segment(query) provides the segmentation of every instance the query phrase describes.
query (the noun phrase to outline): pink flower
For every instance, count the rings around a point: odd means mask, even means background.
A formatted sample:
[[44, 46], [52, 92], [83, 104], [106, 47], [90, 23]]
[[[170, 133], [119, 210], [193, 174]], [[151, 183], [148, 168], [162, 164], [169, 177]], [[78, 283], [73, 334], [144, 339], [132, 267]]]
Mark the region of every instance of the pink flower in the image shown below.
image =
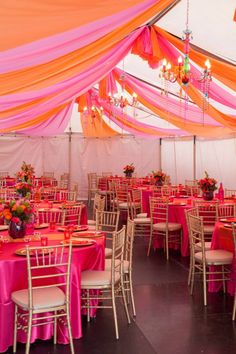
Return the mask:
[[19, 223], [20, 221], [21, 220], [17, 217], [12, 217], [11, 221], [16, 222], [14, 223]]

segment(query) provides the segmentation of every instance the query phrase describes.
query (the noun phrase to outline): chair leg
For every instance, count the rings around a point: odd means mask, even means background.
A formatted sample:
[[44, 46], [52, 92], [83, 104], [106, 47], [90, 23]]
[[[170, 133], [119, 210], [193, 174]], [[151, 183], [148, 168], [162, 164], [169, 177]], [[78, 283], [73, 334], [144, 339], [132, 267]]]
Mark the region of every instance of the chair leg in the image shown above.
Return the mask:
[[196, 260], [192, 259], [192, 263], [191, 268], [192, 266], [191, 275], [191, 281], [190, 294], [193, 295], [194, 284], [195, 270], [195, 261]]
[[70, 319], [70, 310], [68, 305], [67, 304], [66, 313], [67, 323], [68, 331], [69, 339], [70, 343], [71, 353], [74, 354], [74, 349], [73, 342], [72, 333]]
[[225, 294], [226, 290], [225, 277], [224, 266], [223, 264], [222, 267], [222, 275], [223, 287], [223, 291]]
[[207, 289], [206, 274], [206, 269], [204, 264], [203, 269], [203, 283], [204, 299], [204, 306], [207, 306]]
[[130, 291], [131, 301], [133, 312], [133, 316], [136, 316], [136, 311], [134, 299], [133, 288], [132, 274], [130, 271], [129, 277]]
[[169, 235], [167, 231], [165, 237], [166, 251], [166, 257], [168, 261], [169, 259]]
[[29, 354], [30, 344], [31, 337], [32, 325], [32, 310], [29, 311], [28, 325], [27, 334], [27, 338], [26, 347], [25, 354]]
[[116, 306], [115, 291], [113, 287], [112, 288], [112, 305], [114, 320], [115, 329], [116, 339], [119, 339], [119, 333], [118, 326], [117, 317]]
[[149, 243], [147, 255], [148, 257], [150, 254], [150, 252], [152, 244], [153, 232], [152, 228], [151, 227], [150, 234]]
[[18, 319], [18, 307], [15, 303], [15, 309], [14, 324], [14, 331], [13, 346], [13, 353], [16, 353], [17, 341], [17, 335]]
[[87, 302], [87, 322], [90, 322], [90, 304], [89, 293], [89, 289], [86, 290]]
[[[55, 317], [54, 320], [54, 344], [57, 344], [57, 317]], [[54, 314], [57, 315], [57, 311], [55, 311]]]
[[124, 279], [122, 275], [121, 280], [121, 287], [123, 300], [126, 314], [128, 323], [130, 324], [131, 323], [129, 313], [127, 304], [125, 291], [124, 288]]
[[188, 286], [190, 286], [191, 282], [192, 267], [192, 262], [193, 264], [192, 260], [192, 256], [191, 251], [190, 249], [190, 263], [189, 267], [188, 282]]
[[234, 297], [234, 302], [232, 316], [232, 317], [233, 322], [235, 320], [236, 306], [236, 294]]

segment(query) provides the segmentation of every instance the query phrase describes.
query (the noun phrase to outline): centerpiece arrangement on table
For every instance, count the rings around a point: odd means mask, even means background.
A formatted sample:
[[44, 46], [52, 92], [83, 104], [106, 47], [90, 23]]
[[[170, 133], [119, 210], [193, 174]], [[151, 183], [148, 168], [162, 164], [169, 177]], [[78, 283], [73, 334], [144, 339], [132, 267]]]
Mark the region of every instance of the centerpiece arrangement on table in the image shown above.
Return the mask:
[[125, 175], [125, 177], [132, 177], [133, 171], [134, 173], [135, 167], [134, 168], [133, 163], [129, 164], [131, 165], [126, 165], [123, 169], [123, 171]]
[[7, 202], [4, 204], [0, 204], [0, 217], [4, 218], [4, 219], [9, 226], [9, 235], [13, 238], [22, 238], [25, 236], [26, 230], [26, 224], [30, 222], [30, 221], [33, 222], [33, 218], [34, 214], [33, 207], [28, 200], [23, 199], [19, 200], [14, 200], [14, 199]]
[[18, 180], [18, 182], [15, 187], [16, 188], [16, 192], [22, 197], [24, 197], [28, 195], [30, 195], [31, 189], [32, 191], [32, 186], [31, 182], [34, 177], [34, 173], [35, 173], [33, 166], [30, 164], [26, 164], [26, 162], [24, 160], [23, 163], [19, 172], [17, 172], [16, 176]]
[[216, 183], [217, 185], [217, 181], [213, 178], [210, 178], [207, 172], [205, 170], [205, 178], [199, 180], [198, 183], [199, 186], [202, 191], [203, 195], [203, 199], [208, 201], [213, 200], [214, 196], [214, 192], [217, 188]]
[[153, 178], [155, 179], [155, 184], [158, 186], [162, 186], [164, 183], [166, 178], [166, 174], [160, 170], [156, 171], [152, 171]]

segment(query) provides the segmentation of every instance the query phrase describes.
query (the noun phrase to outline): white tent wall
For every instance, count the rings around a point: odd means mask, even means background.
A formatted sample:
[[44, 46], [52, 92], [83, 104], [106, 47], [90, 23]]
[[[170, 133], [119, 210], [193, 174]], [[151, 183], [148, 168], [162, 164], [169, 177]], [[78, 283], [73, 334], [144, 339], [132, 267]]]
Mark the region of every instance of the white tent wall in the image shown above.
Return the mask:
[[183, 138], [181, 139], [162, 139], [161, 150], [162, 170], [169, 175], [170, 175], [172, 183], [177, 184], [182, 183], [183, 185], [186, 179], [193, 179], [193, 138]]
[[[197, 138], [196, 141], [196, 178], [199, 179], [203, 177], [206, 170], [212, 178], [213, 176], [218, 182], [218, 186], [221, 181], [225, 187], [228, 188], [236, 189], [236, 139], [234, 138], [212, 140], [205, 140]], [[184, 138], [182, 139], [163, 139], [162, 142], [161, 154], [162, 164], [162, 170], [170, 175], [172, 183], [184, 183], [186, 179], [194, 179], [193, 148], [194, 143], [193, 138], [189, 139]]]
[[96, 172], [100, 174], [103, 172], [111, 172], [115, 175], [122, 175], [123, 167], [127, 164], [133, 163], [135, 167], [136, 176], [145, 176], [153, 170], [160, 168], [160, 160], [159, 156], [160, 152], [160, 148], [159, 139], [146, 139], [129, 136], [123, 136], [114, 138], [100, 139], [89, 139], [83, 138], [78, 134], [72, 134], [72, 155], [71, 180], [79, 183], [80, 197], [87, 197], [87, 172]]
[[[100, 174], [104, 171], [112, 172], [114, 174], [121, 175], [123, 170], [124, 165], [133, 163], [138, 177], [146, 175], [153, 170], [160, 168], [160, 148], [159, 139], [147, 139], [130, 136], [125, 136], [103, 139], [91, 139], [84, 138], [81, 134], [73, 133], [71, 140], [71, 181], [79, 184], [79, 198], [87, 198], [87, 172], [96, 172]], [[51, 171], [55, 172], [55, 176], [58, 180], [61, 174], [69, 171], [69, 134], [56, 137], [34, 137], [12, 136], [4, 136], [0, 137], [0, 171], [8, 171], [12, 177], [19, 170], [23, 160], [30, 163], [35, 167], [36, 176], [41, 176], [44, 171]]]

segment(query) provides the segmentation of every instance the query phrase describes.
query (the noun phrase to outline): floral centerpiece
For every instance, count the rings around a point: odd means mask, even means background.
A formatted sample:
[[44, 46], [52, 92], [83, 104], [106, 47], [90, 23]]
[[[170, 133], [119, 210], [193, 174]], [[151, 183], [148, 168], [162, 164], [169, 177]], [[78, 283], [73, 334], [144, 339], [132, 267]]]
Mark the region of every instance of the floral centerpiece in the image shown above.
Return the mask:
[[153, 178], [155, 179], [156, 185], [161, 186], [164, 184], [166, 178], [166, 174], [160, 170], [156, 171], [152, 171]]
[[16, 188], [16, 192], [22, 197], [26, 197], [31, 191], [32, 187], [31, 182], [34, 176], [35, 171], [34, 170], [33, 166], [30, 164], [26, 164], [26, 162], [24, 160], [23, 163], [21, 167], [21, 170], [16, 174], [18, 181], [18, 182], [15, 187]]
[[34, 214], [33, 208], [29, 201], [24, 199], [19, 200], [15, 200], [13, 199], [6, 203], [0, 205], [0, 217], [2, 217], [5, 219], [6, 223], [9, 223], [9, 235], [14, 238], [17, 238], [24, 237], [25, 233], [26, 223], [28, 223], [32, 218]]
[[16, 192], [23, 197], [27, 197], [28, 196], [29, 198], [30, 194], [31, 190], [32, 190], [32, 186], [31, 183], [27, 182], [20, 182], [15, 185]]
[[32, 179], [34, 175], [35, 171], [34, 172], [34, 167], [30, 164], [26, 164], [26, 163], [24, 160], [21, 167], [21, 169], [16, 175], [18, 179], [19, 180], [23, 182], [30, 182]]
[[124, 166], [123, 171], [127, 178], [128, 177], [132, 177], [132, 173], [134, 172], [135, 168], [133, 165], [133, 163], [132, 163], [129, 165]]
[[212, 200], [214, 196], [214, 192], [217, 188], [216, 183], [217, 185], [217, 181], [213, 178], [210, 178], [207, 172], [205, 170], [205, 178], [200, 179], [198, 182], [198, 184], [203, 193], [203, 198], [206, 200]]

